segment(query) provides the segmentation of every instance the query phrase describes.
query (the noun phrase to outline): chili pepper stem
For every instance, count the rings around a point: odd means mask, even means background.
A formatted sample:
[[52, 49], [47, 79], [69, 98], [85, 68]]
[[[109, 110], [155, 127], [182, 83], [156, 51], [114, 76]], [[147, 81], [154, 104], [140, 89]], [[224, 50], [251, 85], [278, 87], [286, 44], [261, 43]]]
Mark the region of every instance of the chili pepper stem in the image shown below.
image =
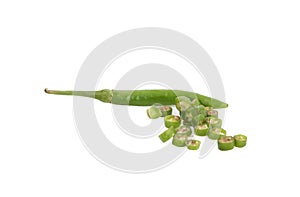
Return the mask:
[[79, 91], [61, 90], [48, 90], [47, 87], [44, 91], [48, 94], [61, 95], [63, 95], [80, 96], [94, 98], [106, 103], [111, 103], [112, 97], [112, 91], [110, 90], [105, 89], [97, 91]]

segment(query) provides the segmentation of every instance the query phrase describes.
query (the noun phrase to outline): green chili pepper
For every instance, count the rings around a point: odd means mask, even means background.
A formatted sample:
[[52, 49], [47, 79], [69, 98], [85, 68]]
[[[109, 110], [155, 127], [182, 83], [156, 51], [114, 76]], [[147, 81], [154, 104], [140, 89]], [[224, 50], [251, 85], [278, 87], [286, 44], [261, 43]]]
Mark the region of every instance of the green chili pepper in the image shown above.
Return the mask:
[[191, 102], [192, 106], [195, 107], [199, 107], [200, 105], [200, 103], [198, 99], [193, 99]]
[[193, 118], [193, 114], [191, 112], [187, 111], [181, 111], [180, 114], [181, 118], [186, 121], [191, 123], [191, 122]]
[[163, 106], [159, 107], [159, 108], [162, 114], [162, 117], [164, 117], [168, 115], [171, 115], [172, 113], [172, 107], [168, 106]]
[[190, 150], [198, 150], [200, 146], [201, 142], [198, 140], [188, 140], [186, 143], [187, 148]]
[[162, 113], [160, 109], [154, 106], [153, 106], [148, 109], [147, 110], [147, 114], [150, 119], [154, 119], [158, 118], [162, 116]]
[[183, 125], [186, 126], [192, 126], [192, 123], [186, 120], [183, 120]]
[[229, 136], [221, 136], [218, 140], [218, 146], [219, 150], [226, 151], [224, 150], [229, 150], [233, 149], [235, 145], [235, 141], [233, 137]]
[[222, 125], [222, 120], [217, 118], [211, 117], [207, 117], [206, 121], [209, 126], [213, 128], [220, 128]]
[[226, 136], [227, 133], [225, 129], [221, 128], [221, 135]]
[[201, 124], [203, 125], [198, 125], [194, 127], [194, 131], [196, 135], [201, 136], [206, 136], [209, 129], [207, 125], [208, 124]]
[[208, 117], [213, 117], [218, 118], [218, 111], [214, 110], [209, 110], [206, 112]]
[[207, 113], [206, 110], [199, 110], [199, 114], [200, 114], [205, 117], [207, 117]]
[[190, 127], [186, 126], [181, 126], [175, 129], [176, 134], [180, 134], [190, 136], [192, 133], [192, 131]]
[[247, 136], [240, 134], [234, 136], [235, 142], [235, 146], [240, 148], [246, 146], [247, 140]]
[[219, 138], [221, 134], [221, 128], [210, 128], [207, 133], [208, 138], [213, 139], [211, 140], [215, 140], [219, 139]]
[[175, 128], [179, 127], [181, 123], [181, 118], [179, 116], [169, 115], [164, 118], [164, 122], [166, 127], [169, 128], [172, 126]]
[[166, 142], [167, 141], [171, 138], [172, 138], [175, 133], [175, 130], [173, 126], [172, 126], [165, 131], [159, 135], [159, 139], [160, 138], [162, 142]]
[[187, 97], [191, 99], [197, 98], [200, 103], [205, 106], [211, 106], [215, 108], [224, 108], [228, 107], [228, 104], [218, 100], [196, 93], [186, 91], [178, 90], [156, 89], [158, 90], [110, 90], [106, 89], [97, 91], [67, 91], [51, 90], [45, 89], [45, 92], [49, 94], [66, 95], [72, 95], [88, 97], [97, 99], [103, 102], [121, 105], [146, 106], [151, 106], [156, 103], [159, 103], [163, 105], [175, 105], [175, 98], [180, 97], [178, 96], [183, 96]]
[[187, 135], [177, 134], [175, 134], [173, 138], [172, 143], [174, 146], [180, 147], [184, 147], [186, 144], [187, 139]]
[[206, 111], [205, 108], [205, 106], [201, 105], [199, 105], [198, 109], [201, 111]]
[[175, 98], [175, 105], [178, 111], [184, 111], [192, 106], [192, 102], [191, 102], [190, 98], [189, 98], [185, 96], [179, 96]]
[[213, 110], [213, 107], [211, 106], [206, 106], [204, 109], [207, 111]]
[[204, 116], [201, 114], [198, 115], [194, 117], [193, 117], [192, 121], [192, 125], [195, 126], [202, 124], [205, 122], [205, 116]]

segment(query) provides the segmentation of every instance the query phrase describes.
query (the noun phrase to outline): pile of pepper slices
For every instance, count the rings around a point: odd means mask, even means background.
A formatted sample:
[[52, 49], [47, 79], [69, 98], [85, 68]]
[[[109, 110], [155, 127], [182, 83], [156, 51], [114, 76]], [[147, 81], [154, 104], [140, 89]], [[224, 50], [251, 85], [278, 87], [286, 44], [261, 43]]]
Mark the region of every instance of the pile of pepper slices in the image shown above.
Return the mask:
[[167, 130], [166, 130], [158, 136], [162, 142], [166, 142], [172, 138], [172, 145], [179, 147], [186, 147], [190, 150], [198, 150], [200, 146], [201, 142], [195, 139], [194, 135], [201, 136], [207, 136], [209, 139], [218, 141], [218, 149], [223, 151], [232, 150], [235, 146], [240, 148], [245, 146], [248, 138], [244, 135], [240, 134], [233, 136], [226, 136], [227, 132], [222, 127], [222, 120], [218, 118], [218, 111], [210, 107], [205, 107], [199, 103], [198, 99], [191, 100], [190, 98], [184, 96], [180, 96], [175, 98], [175, 103], [176, 107], [180, 114], [180, 116], [172, 115], [173, 110], [171, 106], [164, 106], [159, 104], [155, 104], [148, 109], [147, 110], [147, 114], [150, 119], [155, 119], [160, 117], [164, 117], [164, 123]]

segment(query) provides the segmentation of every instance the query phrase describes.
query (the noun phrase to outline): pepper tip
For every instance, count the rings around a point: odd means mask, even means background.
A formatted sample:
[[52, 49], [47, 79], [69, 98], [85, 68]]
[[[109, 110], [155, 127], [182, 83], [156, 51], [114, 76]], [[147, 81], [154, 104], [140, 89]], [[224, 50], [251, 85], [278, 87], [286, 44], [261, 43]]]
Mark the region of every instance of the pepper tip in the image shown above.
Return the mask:
[[49, 93], [48, 88], [45, 88], [44, 91], [45, 93]]

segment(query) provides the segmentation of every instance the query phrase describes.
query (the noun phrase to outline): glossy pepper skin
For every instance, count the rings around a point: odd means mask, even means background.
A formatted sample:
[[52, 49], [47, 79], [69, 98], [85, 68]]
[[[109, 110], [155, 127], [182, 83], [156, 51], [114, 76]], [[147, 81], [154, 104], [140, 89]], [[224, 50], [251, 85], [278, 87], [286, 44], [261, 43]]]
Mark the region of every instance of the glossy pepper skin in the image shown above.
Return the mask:
[[49, 94], [64, 95], [70, 95], [88, 97], [96, 99], [106, 103], [110, 103], [120, 105], [145, 106], [151, 106], [156, 103], [160, 103], [162, 105], [175, 105], [175, 99], [179, 96], [183, 96], [187, 97], [192, 100], [193, 99], [198, 99], [199, 103], [205, 106], [216, 108], [224, 108], [228, 107], [228, 104], [213, 98], [209, 97], [196, 93], [186, 91], [178, 90], [163, 89], [149, 90], [113, 90], [105, 89], [97, 91], [69, 91], [51, 90], [45, 89], [45, 92]]

